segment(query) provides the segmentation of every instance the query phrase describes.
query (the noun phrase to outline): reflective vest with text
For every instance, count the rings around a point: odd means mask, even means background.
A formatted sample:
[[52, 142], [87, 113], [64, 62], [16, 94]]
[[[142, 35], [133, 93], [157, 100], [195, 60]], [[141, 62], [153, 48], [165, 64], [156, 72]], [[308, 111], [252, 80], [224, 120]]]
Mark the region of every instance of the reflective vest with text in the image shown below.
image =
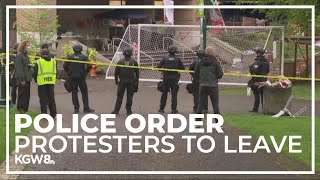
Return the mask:
[[37, 84], [40, 85], [55, 84], [56, 82], [56, 72], [57, 74], [56, 61], [53, 59], [49, 60], [51, 61], [46, 61], [45, 59], [41, 58], [38, 60], [37, 61], [38, 69], [37, 80]]

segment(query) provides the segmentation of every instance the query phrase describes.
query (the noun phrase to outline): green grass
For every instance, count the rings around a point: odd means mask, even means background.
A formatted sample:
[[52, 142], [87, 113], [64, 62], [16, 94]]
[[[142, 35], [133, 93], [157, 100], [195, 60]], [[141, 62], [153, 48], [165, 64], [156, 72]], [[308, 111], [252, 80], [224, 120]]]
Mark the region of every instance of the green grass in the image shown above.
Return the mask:
[[[286, 142], [282, 151], [285, 155], [298, 161], [310, 167], [311, 167], [311, 117], [301, 117], [293, 118], [289, 117], [273, 118], [269, 116], [262, 115], [256, 114], [225, 114], [224, 118], [227, 124], [238, 128], [244, 132], [249, 134], [256, 138], [261, 135], [265, 136], [269, 136], [271, 135], [275, 136], [275, 139], [280, 141], [281, 138], [285, 135], [302, 135], [301, 145], [302, 153], [288, 153], [288, 143]], [[319, 162], [320, 154], [320, 139], [316, 138], [316, 161], [316, 170], [320, 172], [320, 160]], [[319, 137], [320, 137], [320, 120], [318, 117], [316, 120], [316, 137]], [[271, 140], [267, 140], [268, 144], [272, 147]]]
[[[5, 160], [6, 154], [6, 114], [5, 109], [0, 109], [0, 164]], [[17, 112], [16, 109], [10, 109], [10, 116], [9, 122], [10, 120], [9, 127], [10, 125], [9, 130], [10, 134], [9, 137], [10, 141], [9, 144], [10, 152], [14, 149], [15, 141], [15, 136], [18, 135], [25, 135], [30, 131], [31, 127], [30, 128], [22, 129], [22, 132], [17, 134], [13, 131], [15, 131], [15, 126], [14, 115], [19, 112]], [[40, 113], [34, 112], [29, 112], [27, 113], [33, 117], [39, 114]]]
[[[311, 92], [311, 85], [293, 85], [292, 92], [293, 97], [296, 99], [300, 99], [311, 100], [312, 95]], [[220, 89], [221, 94], [240, 95], [246, 95], [247, 87], [243, 87], [239, 88]], [[316, 100], [320, 100], [320, 95], [319, 91], [316, 91], [315, 94]], [[318, 83], [316, 86], [316, 90], [320, 89], [320, 85]]]

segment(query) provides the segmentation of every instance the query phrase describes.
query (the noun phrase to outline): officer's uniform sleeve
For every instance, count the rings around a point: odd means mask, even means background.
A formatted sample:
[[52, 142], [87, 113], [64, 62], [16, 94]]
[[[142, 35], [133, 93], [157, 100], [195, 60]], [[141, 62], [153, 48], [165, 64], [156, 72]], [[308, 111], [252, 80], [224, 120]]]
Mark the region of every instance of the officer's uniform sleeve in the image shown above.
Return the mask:
[[199, 62], [195, 64], [194, 75], [196, 79], [199, 79], [200, 77], [200, 63]]
[[267, 71], [267, 75], [270, 71], [270, 65], [268, 61], [266, 64], [267, 68], [266, 66]]
[[[192, 71], [196, 70], [195, 69], [196, 63], [197, 62], [195, 59], [189, 67], [189, 70]], [[194, 71], [192, 74], [192, 72], [189, 73], [192, 75], [194, 75]]]
[[[139, 79], [139, 68], [135, 68], [135, 75], [137, 82]], [[134, 65], [137, 66], [138, 66], [138, 64], [136, 60]]]
[[35, 65], [33, 69], [33, 73], [32, 74], [35, 81], [37, 83], [38, 67], [38, 63], [35, 63]]
[[[92, 67], [92, 65], [90, 64], [86, 64], [86, 73], [89, 73]], [[89, 62], [89, 60], [87, 56], [83, 55], [85, 57], [83, 57], [85, 61]]]
[[165, 58], [164, 56], [157, 67], [158, 68], [163, 68], [164, 66]]
[[253, 76], [254, 72], [254, 67], [255, 63], [253, 63], [253, 64], [249, 66], [249, 70], [250, 74], [252, 74]]
[[178, 56], [179, 64], [179, 69], [184, 70], [185, 70], [185, 69], [184, 65], [182, 61]]
[[[69, 70], [69, 65], [70, 63], [68, 62], [64, 62], [63, 67], [65, 72], [68, 72]], [[71, 55], [70, 54], [67, 58], [68, 60], [72, 60], [73, 59]]]
[[[121, 67], [117, 66], [115, 68], [115, 76], [114, 74], [115, 78], [115, 82], [118, 83], [119, 81], [120, 72], [120, 68]], [[120, 60], [117, 64], [117, 65], [121, 64], [121, 62]]]

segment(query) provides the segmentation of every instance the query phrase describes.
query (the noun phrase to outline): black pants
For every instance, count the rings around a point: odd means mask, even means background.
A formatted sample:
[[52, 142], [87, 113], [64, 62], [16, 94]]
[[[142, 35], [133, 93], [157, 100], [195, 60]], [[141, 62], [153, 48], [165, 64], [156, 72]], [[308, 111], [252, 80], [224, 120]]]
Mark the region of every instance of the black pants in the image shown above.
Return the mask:
[[174, 80], [165, 80], [163, 81], [165, 89], [164, 92], [162, 92], [160, 103], [160, 109], [164, 109], [166, 105], [168, 92], [171, 91], [171, 108], [172, 110], [176, 110], [177, 108], [177, 96], [179, 88], [178, 81]]
[[[193, 89], [193, 99], [194, 103], [193, 110], [195, 112], [197, 112], [198, 105], [199, 103], [198, 104], [199, 100], [199, 83], [192, 83], [194, 84]], [[208, 111], [208, 98], [205, 98], [204, 102], [204, 106], [203, 110], [206, 111]]]
[[252, 89], [254, 96], [254, 106], [252, 110], [254, 111], [258, 111], [260, 103], [260, 98], [261, 100], [262, 105], [263, 103], [263, 87], [258, 88], [258, 86], [254, 86], [250, 89]]
[[12, 104], [16, 104], [17, 102], [17, 93], [18, 85], [17, 87], [16, 83], [13, 83], [11, 87], [11, 100]]
[[120, 81], [119, 85], [118, 83], [117, 97], [115, 106], [114, 111], [119, 112], [120, 109], [122, 104], [123, 98], [125, 91], [127, 91], [126, 108], [127, 111], [131, 111], [133, 98], [134, 92], [134, 83], [132, 82], [122, 82]]
[[53, 117], [55, 117], [57, 113], [56, 109], [55, 96], [54, 89], [54, 85], [50, 85], [52, 84], [48, 85], [42, 85], [38, 86], [38, 94], [40, 103], [41, 111], [42, 114], [47, 114], [47, 109], [48, 107], [50, 111], [50, 115]]
[[18, 87], [18, 96], [17, 107], [18, 111], [20, 111], [27, 112], [29, 107], [30, 95], [30, 82], [25, 82], [25, 85], [19, 84]]
[[75, 110], [79, 110], [80, 107], [78, 97], [78, 89], [80, 89], [82, 95], [82, 99], [84, 108], [84, 110], [88, 110], [89, 108], [88, 90], [86, 80], [84, 77], [79, 77], [81, 78], [71, 78], [72, 94], [72, 100], [74, 107]]
[[213, 110], [215, 114], [220, 114], [219, 103], [219, 92], [218, 87], [200, 86], [199, 93], [199, 104], [197, 112], [198, 114], [202, 114], [205, 106], [205, 102], [209, 95], [212, 104]]

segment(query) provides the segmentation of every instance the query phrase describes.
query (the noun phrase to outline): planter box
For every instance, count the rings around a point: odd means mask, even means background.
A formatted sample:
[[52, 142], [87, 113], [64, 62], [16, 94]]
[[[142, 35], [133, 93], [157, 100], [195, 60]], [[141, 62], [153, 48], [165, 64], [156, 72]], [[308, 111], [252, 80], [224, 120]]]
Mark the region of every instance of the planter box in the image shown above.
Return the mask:
[[[265, 87], [264, 90], [263, 114], [273, 115], [277, 114], [280, 110], [284, 109], [285, 106], [288, 100], [291, 95], [291, 88], [287, 88], [269, 87]], [[289, 110], [291, 110], [291, 102], [287, 108]]]

